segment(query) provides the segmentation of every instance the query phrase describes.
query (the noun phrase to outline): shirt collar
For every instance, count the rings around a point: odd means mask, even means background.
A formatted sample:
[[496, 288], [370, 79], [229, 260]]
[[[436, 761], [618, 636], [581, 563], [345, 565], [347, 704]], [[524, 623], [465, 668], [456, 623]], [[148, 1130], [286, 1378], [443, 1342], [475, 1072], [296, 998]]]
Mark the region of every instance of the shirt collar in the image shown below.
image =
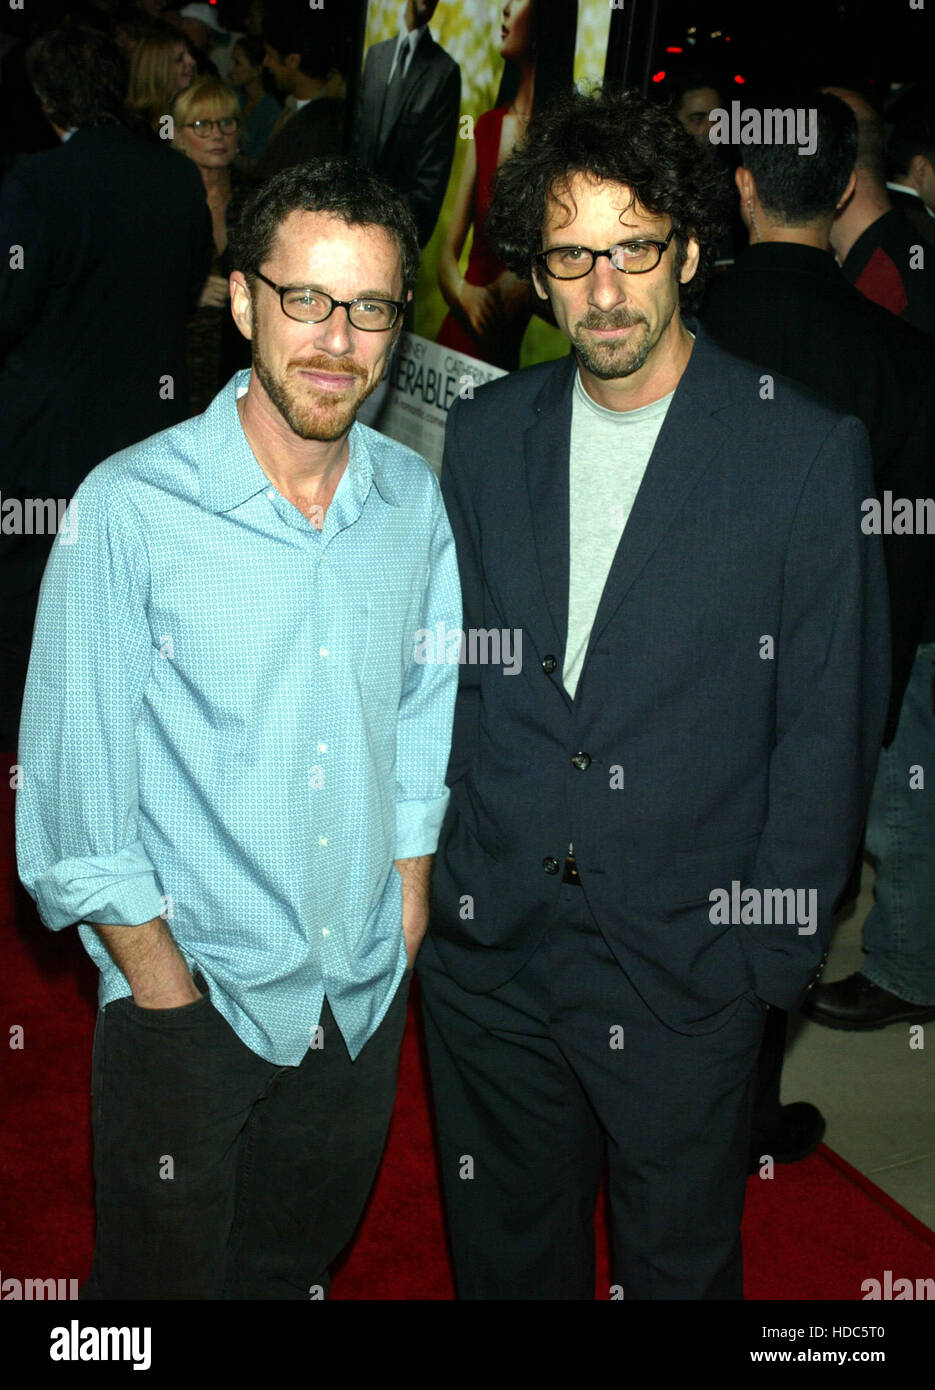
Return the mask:
[[328, 74], [323, 86], [315, 95], [309, 98], [299, 99], [292, 94], [287, 95], [284, 102], [285, 108], [295, 114], [311, 102], [335, 97], [343, 99], [346, 94], [345, 86], [340, 73], [337, 69], [331, 69]]
[[417, 46], [421, 39], [422, 35], [428, 31], [428, 22], [410, 31], [406, 28], [404, 13], [401, 19], [398, 33], [395, 60], [398, 60], [399, 50], [405, 42], [409, 42], [410, 54], [414, 55]]
[[616, 411], [603, 406], [592, 398], [584, 385], [579, 367], [575, 374], [573, 389], [575, 400], [597, 417], [618, 423], [631, 424], [635, 421], [644, 421], [665, 414], [675, 393], [675, 388], [661, 397], [640, 407], [627, 410]]
[[742, 270], [772, 268], [792, 269], [822, 275], [837, 281], [840, 276], [832, 251], [797, 242], [771, 241], [750, 244], [742, 250], [735, 263], [736, 267]]
[[888, 182], [886, 186], [888, 190], [911, 196], [922, 204], [929, 216], [935, 216], [932, 211], [924, 201], [921, 194], [914, 187], [908, 186], [893, 182]]
[[250, 376], [250, 368], [236, 372], [195, 423], [200, 433], [196, 446], [196, 456], [201, 498], [207, 508], [216, 512], [227, 512], [271, 484], [256, 459], [246, 439], [237, 410], [237, 398], [246, 389]]
[[363, 506], [372, 484], [376, 488], [381, 497], [388, 505], [399, 506], [398, 498], [388, 478], [381, 456], [382, 451], [378, 444], [379, 436], [373, 431], [355, 420], [348, 434], [349, 455], [347, 468], [335, 496], [336, 501], [341, 488], [346, 485], [348, 494], [359, 507]]
[[[270, 480], [260, 466], [245, 436], [237, 408], [237, 398], [248, 388], [250, 368], [237, 371], [195, 423], [200, 433], [196, 446], [201, 501], [209, 510], [220, 513], [227, 512], [271, 486]], [[376, 434], [355, 420], [349, 433], [349, 454], [346, 474], [348, 490], [359, 506], [363, 505], [372, 483], [388, 505], [400, 505], [381, 458], [382, 450], [375, 446]]]

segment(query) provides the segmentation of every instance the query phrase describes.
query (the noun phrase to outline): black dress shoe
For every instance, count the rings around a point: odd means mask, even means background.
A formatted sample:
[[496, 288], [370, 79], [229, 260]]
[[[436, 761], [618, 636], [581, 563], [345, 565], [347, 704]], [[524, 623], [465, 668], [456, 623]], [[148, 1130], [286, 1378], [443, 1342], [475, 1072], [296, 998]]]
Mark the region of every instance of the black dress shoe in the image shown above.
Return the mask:
[[756, 1131], [752, 1134], [748, 1164], [748, 1175], [759, 1172], [761, 1156], [769, 1155], [776, 1163], [790, 1163], [802, 1160], [811, 1154], [822, 1140], [825, 1130], [825, 1121], [820, 1111], [812, 1104], [805, 1102], [798, 1102], [780, 1107], [775, 1123], [764, 1129]]
[[923, 1022], [935, 1020], [935, 1005], [916, 1005], [902, 999], [873, 983], [862, 974], [857, 972], [837, 982], [815, 986], [806, 998], [801, 1007], [802, 1014], [821, 1025], [836, 1029], [859, 1031], [877, 1030], [895, 1022]]

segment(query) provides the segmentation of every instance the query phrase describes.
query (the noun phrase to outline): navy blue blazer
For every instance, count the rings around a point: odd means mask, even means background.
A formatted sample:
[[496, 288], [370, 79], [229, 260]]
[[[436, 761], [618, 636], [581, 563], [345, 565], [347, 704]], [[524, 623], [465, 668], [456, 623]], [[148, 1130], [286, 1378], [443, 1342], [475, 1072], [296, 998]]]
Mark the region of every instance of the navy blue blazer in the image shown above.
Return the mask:
[[[467, 629], [519, 630], [522, 670], [509, 675], [502, 665], [463, 662], [449, 777], [452, 796], [435, 858], [431, 935], [445, 966], [468, 991], [489, 992], [510, 978], [537, 947], [557, 900], [569, 841], [573, 841], [584, 892], [618, 961], [656, 1015], [682, 1032], [708, 1032], [749, 992], [786, 1010], [797, 1006], [824, 963], [835, 903], [854, 860], [879, 752], [890, 684], [887, 593], [880, 539], [861, 533], [861, 500], [875, 496], [866, 429], [776, 376], [772, 400], [753, 366], [723, 352], [694, 320], [696, 342], [665, 419], [605, 584], [574, 702], [562, 686], [569, 582], [569, 443], [575, 359], [570, 357], [510, 374], [452, 406], [448, 419], [441, 484], [457, 545]], [[804, 918], [760, 925], [712, 921], [711, 891], [798, 889], [818, 907], [812, 932]]]

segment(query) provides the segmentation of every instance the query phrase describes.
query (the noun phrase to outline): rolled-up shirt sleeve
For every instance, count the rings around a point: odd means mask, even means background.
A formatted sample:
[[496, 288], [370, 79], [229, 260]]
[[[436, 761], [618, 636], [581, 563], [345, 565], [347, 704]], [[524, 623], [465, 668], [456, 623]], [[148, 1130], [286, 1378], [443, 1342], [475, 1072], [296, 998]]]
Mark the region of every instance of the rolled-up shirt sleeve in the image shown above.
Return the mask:
[[462, 617], [460, 588], [454, 540], [437, 483], [428, 576], [424, 595], [420, 628], [430, 639], [420, 643], [415, 632], [399, 707], [397, 729], [396, 859], [411, 858], [434, 854], [449, 798], [445, 778], [450, 751], [459, 665], [456, 657]]
[[94, 471], [77, 491], [53, 545], [42, 583], [20, 726], [16, 830], [18, 871], [25, 888], [36, 899], [42, 922], [55, 931], [76, 922], [137, 926], [159, 915], [163, 901], [157, 875], [140, 839], [136, 730], [144, 691], [154, 659], [160, 658], [147, 621], [149, 566], [145, 536], [127, 488], [120, 485], [119, 456]]

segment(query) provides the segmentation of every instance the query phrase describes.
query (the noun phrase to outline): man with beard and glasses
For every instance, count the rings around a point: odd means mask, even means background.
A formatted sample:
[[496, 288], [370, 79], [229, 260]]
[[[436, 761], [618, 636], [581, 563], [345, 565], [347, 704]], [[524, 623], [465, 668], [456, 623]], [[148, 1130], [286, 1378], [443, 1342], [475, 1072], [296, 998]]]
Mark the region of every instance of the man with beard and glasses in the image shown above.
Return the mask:
[[436, 854], [430, 930], [418, 962], [458, 1295], [470, 1299], [591, 1299], [595, 1296], [594, 1208], [605, 1163], [613, 1225], [613, 1284], [598, 1296], [641, 1300], [739, 1298], [751, 1089], [768, 1004], [794, 1009], [821, 968], [837, 898], [857, 849], [888, 699], [887, 592], [879, 538], [861, 533], [861, 500], [874, 495], [865, 427], [722, 351], [684, 311], [698, 294], [719, 231], [718, 176], [671, 113], [631, 94], [570, 98], [547, 111], [499, 172], [488, 231], [503, 260], [549, 302], [574, 351], [486, 386], [450, 409], [441, 484], [457, 545], [467, 630], [512, 630], [522, 670], [464, 664], [448, 778], [452, 795]]
[[232, 315], [253, 346], [253, 370], [238, 372], [203, 414], [107, 459], [82, 484], [72, 505], [79, 534], [54, 546], [44, 582], [26, 692], [20, 751], [25, 780], [17, 809], [19, 872], [50, 929], [75, 923], [101, 974], [93, 1079], [98, 1228], [86, 1299], [309, 1299], [327, 1294], [329, 1265], [354, 1232], [376, 1172], [392, 1109], [411, 970], [427, 920], [429, 870], [448, 795], [445, 782], [458, 668], [419, 660], [417, 629], [460, 628], [460, 596], [453, 540], [435, 477], [419, 455], [355, 422], [356, 411], [384, 372], [418, 268], [417, 232], [402, 197], [376, 177], [337, 158], [284, 171], [246, 205], [233, 251]]

